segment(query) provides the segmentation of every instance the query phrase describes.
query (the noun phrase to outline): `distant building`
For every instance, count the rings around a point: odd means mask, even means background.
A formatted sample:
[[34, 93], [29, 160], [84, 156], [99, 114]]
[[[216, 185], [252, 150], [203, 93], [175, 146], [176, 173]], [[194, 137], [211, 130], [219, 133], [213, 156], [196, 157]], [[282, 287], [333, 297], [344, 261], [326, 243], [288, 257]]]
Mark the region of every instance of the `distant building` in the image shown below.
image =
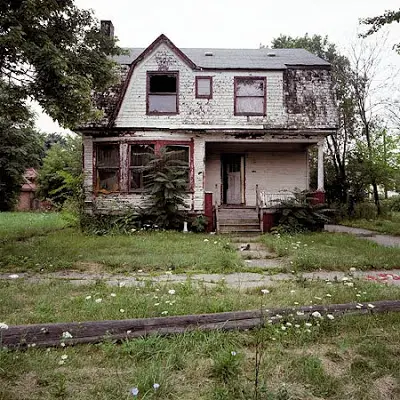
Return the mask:
[[36, 197], [37, 185], [36, 181], [38, 176], [37, 171], [33, 168], [28, 168], [25, 172], [23, 176], [24, 181], [22, 185], [19, 199], [18, 204], [16, 208], [19, 211], [23, 211], [36, 210], [40, 208], [40, 200]]

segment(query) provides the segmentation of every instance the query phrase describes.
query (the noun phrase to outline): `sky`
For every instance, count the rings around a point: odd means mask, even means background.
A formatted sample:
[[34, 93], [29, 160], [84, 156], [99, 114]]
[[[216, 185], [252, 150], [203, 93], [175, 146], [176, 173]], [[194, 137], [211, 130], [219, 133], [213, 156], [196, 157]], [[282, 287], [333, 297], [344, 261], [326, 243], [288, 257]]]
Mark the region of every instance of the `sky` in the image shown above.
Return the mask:
[[[99, 20], [104, 19], [112, 20], [121, 47], [146, 47], [162, 33], [166, 35], [179, 47], [242, 48], [258, 48], [260, 44], [269, 45], [272, 39], [282, 34], [296, 36], [319, 34], [328, 37], [330, 41], [336, 43], [344, 53], [356, 39], [358, 34], [366, 29], [359, 26], [359, 19], [382, 14], [386, 10], [395, 10], [399, 8], [399, 0], [337, 0], [333, 1], [323, 0], [245, 0], [203, 0], [199, 1], [187, 0], [153, 0], [149, 1], [137, 0], [75, 0], [79, 8], [92, 9]], [[400, 42], [400, 24], [395, 23], [389, 26], [387, 44], [390, 62], [400, 68], [400, 55], [389, 51], [392, 44]], [[35, 106], [38, 116], [36, 124], [39, 129], [45, 132], [64, 131], [51, 118], [44, 114]]]

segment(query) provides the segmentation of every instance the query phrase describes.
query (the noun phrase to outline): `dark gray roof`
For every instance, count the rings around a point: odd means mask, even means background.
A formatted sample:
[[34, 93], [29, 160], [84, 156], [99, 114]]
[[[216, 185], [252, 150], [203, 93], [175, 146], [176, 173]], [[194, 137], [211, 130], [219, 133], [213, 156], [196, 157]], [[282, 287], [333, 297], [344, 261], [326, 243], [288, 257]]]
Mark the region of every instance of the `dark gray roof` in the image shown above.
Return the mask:
[[[330, 63], [316, 56], [304, 49], [269, 49], [265, 48], [259, 49], [223, 49], [201, 48], [182, 48], [181, 51], [200, 68], [223, 69], [286, 69], [287, 66], [318, 66], [329, 67]], [[126, 49], [129, 53], [125, 55], [114, 57], [119, 64], [130, 64], [146, 49], [140, 48], [130, 48]], [[212, 53], [212, 56], [207, 56], [206, 53]]]

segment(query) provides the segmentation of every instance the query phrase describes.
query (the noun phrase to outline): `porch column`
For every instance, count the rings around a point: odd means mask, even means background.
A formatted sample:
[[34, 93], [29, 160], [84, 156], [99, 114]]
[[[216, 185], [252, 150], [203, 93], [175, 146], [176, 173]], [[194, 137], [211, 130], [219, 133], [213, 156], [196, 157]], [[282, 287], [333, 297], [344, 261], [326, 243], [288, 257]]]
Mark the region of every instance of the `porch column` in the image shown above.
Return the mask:
[[205, 169], [205, 143], [204, 138], [194, 138], [194, 154], [192, 162], [192, 167], [194, 171], [194, 176], [193, 189], [194, 193], [193, 204], [192, 210], [204, 213], [204, 191]]
[[324, 143], [322, 141], [318, 143], [318, 186], [317, 191], [322, 192], [324, 192], [324, 175], [323, 148]]

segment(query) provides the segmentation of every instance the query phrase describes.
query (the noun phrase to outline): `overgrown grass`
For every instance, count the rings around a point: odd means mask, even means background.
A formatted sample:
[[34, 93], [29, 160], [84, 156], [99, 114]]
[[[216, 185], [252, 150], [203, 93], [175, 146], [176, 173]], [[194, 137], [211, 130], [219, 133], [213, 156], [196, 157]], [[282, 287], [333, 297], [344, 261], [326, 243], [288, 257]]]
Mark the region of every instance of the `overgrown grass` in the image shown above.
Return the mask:
[[329, 270], [340, 270], [345, 271], [353, 267], [363, 270], [374, 269], [383, 269], [398, 268], [400, 265], [400, 249], [392, 247], [384, 247], [370, 241], [357, 238], [349, 234], [329, 233], [325, 232], [323, 233], [316, 233], [289, 235], [264, 235], [261, 240], [266, 244], [268, 248], [275, 252], [280, 256], [288, 256], [290, 261], [289, 269], [301, 271], [311, 271], [320, 269]]
[[341, 222], [342, 225], [351, 226], [351, 227], [367, 229], [385, 234], [400, 236], [400, 213], [396, 212], [392, 212], [390, 217], [386, 218], [366, 219], [362, 219], [346, 220]]
[[[259, 369], [258, 400], [317, 400], [323, 399], [382, 400], [397, 399], [400, 395], [400, 313], [312, 321], [312, 326], [285, 324], [247, 332], [195, 332], [167, 337], [149, 337], [124, 342], [119, 345], [109, 342], [98, 345], [86, 345], [48, 350], [32, 348], [25, 351], [0, 351], [0, 399], [15, 400], [63, 399], [86, 400], [93, 399], [112, 400], [134, 398], [129, 392], [134, 387], [139, 389], [138, 399], [227, 399], [255, 399], [255, 352], [257, 347], [262, 356]], [[222, 287], [203, 292], [186, 285], [175, 286], [176, 294], [167, 295], [169, 287], [149, 287], [138, 290], [127, 288], [115, 288], [116, 297], [109, 296], [112, 290], [101, 285], [80, 287], [60, 283], [34, 286], [20, 282], [1, 283], [1, 315], [5, 316], [4, 322], [11, 323], [10, 317], [21, 322], [29, 322], [38, 318], [38, 305], [51, 307], [39, 319], [46, 315], [58, 320], [75, 313], [77, 321], [83, 316], [80, 310], [95, 305], [93, 299], [85, 300], [83, 296], [97, 292], [104, 300], [95, 307], [117, 310], [103, 316], [121, 315], [118, 309], [122, 303], [127, 310], [134, 306], [142, 315], [140, 301], [143, 305], [156, 301], [153, 297], [174, 298], [182, 311], [198, 310], [209, 311], [207, 304], [219, 303], [222, 298], [230, 300], [221, 307], [226, 310], [249, 303], [255, 307], [291, 304], [299, 300], [304, 304], [315, 302], [360, 301], [356, 294], [362, 293], [364, 301], [371, 301], [377, 298], [398, 298], [400, 288], [355, 281], [356, 290], [341, 283], [286, 283], [273, 288], [268, 295], [262, 295], [259, 289], [250, 290], [245, 294]], [[11, 293], [19, 293], [19, 304], [7, 304]], [[21, 310], [12, 312], [10, 308], [16, 306]], [[157, 390], [152, 386], [156, 383], [160, 385]]]
[[[332, 282], [328, 285], [324, 282], [285, 282], [269, 288], [270, 293], [263, 295], [260, 289], [250, 289], [240, 292], [221, 284], [213, 288], [197, 285], [189, 281], [181, 284], [167, 285], [149, 283], [143, 287], [110, 287], [102, 283], [80, 286], [58, 280], [47, 283], [39, 283], [33, 284], [17, 281], [0, 281], [0, 290], [1, 294], [0, 311], [1, 319], [10, 324], [17, 324], [135, 318], [220, 312], [251, 309], [268, 308], [276, 306], [294, 306], [298, 304], [325, 304], [355, 302], [369, 302], [382, 299], [400, 299], [400, 287], [390, 286], [357, 280], [352, 288], [345, 282]], [[171, 289], [176, 291], [172, 294], [168, 293]]]
[[97, 236], [83, 234], [76, 229], [71, 228], [49, 234], [45, 236], [38, 236], [22, 242], [9, 242], [0, 247], [0, 269], [16, 271], [54, 271], [66, 269], [95, 270], [127, 271], [144, 270], [145, 272], [173, 270], [177, 272], [200, 271], [229, 272], [240, 269], [243, 265], [242, 261], [232, 246], [228, 244], [227, 239], [203, 234], [186, 234], [175, 232], [141, 232], [131, 235]]
[[56, 230], [64, 228], [70, 224], [70, 220], [58, 213], [44, 213], [14, 212], [0, 212], [0, 244], [3, 242], [28, 238], [37, 235], [41, 235]]

